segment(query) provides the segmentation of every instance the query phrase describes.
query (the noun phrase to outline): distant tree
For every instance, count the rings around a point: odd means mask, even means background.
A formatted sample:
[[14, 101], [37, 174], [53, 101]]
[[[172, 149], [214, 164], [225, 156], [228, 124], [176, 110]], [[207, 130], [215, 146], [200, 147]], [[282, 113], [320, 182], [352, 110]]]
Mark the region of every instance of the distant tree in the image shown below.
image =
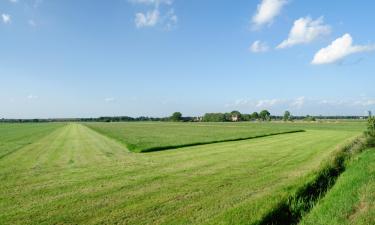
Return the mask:
[[253, 112], [251, 115], [251, 119], [255, 120], [259, 119], [259, 114], [257, 112]]
[[264, 121], [266, 121], [270, 120], [270, 115], [271, 115], [269, 111], [265, 110], [263, 110], [259, 113], [259, 117]]
[[242, 114], [241, 116], [241, 120], [244, 121], [250, 121], [251, 119], [251, 115], [249, 114]]
[[285, 121], [289, 121], [291, 118], [291, 113], [289, 111], [285, 111], [284, 113], [283, 120]]
[[171, 121], [177, 122], [182, 120], [182, 113], [178, 112], [174, 112], [170, 118]]
[[316, 118], [312, 116], [308, 115], [302, 120], [307, 121], [316, 121]]
[[203, 116], [202, 121], [205, 122], [223, 122], [227, 121], [225, 119], [225, 115], [222, 113], [207, 113]]

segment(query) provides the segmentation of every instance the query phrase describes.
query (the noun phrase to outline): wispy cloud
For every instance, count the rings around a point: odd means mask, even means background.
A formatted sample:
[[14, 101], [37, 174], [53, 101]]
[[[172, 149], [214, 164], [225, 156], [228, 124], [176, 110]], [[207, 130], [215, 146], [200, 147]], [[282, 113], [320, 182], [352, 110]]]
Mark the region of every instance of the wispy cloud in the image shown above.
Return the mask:
[[[171, 0], [131, 0], [129, 1], [135, 4], [142, 4], [153, 8], [148, 10], [145, 12], [137, 12], [134, 19], [135, 25], [138, 28], [153, 27], [161, 23], [168, 31], [175, 27], [178, 21], [178, 18], [174, 10], [171, 6], [174, 2]], [[163, 13], [161, 11], [161, 5], [167, 5], [169, 9]]]
[[267, 52], [269, 49], [269, 45], [268, 47], [267, 43], [259, 41], [258, 39], [257, 41], [253, 42], [253, 44], [251, 45], [249, 50], [254, 53], [258, 53]]
[[300, 18], [294, 22], [294, 24], [290, 31], [289, 36], [289, 37], [276, 47], [279, 49], [290, 47], [300, 44], [306, 44], [312, 42], [322, 36], [329, 34], [331, 30], [330, 26], [324, 24], [324, 20], [323, 17], [321, 17], [315, 20], [309, 17], [303, 17], [305, 18]]
[[146, 12], [147, 13], [136, 13], [135, 18], [135, 23], [137, 28], [147, 27], [151, 27], [154, 26], [158, 23], [160, 15], [160, 13], [158, 9], [154, 9], [154, 10]]
[[31, 94], [27, 96], [27, 99], [34, 100], [34, 99], [38, 99], [38, 96]]
[[288, 0], [262, 0], [260, 4], [258, 4], [256, 13], [255, 14], [252, 19], [253, 27], [254, 28], [258, 28], [265, 25], [270, 24], [273, 22], [275, 17], [279, 15], [283, 7], [287, 4]]
[[323, 64], [329, 64], [334, 63], [350, 55], [357, 53], [363, 52], [374, 51], [375, 49], [375, 45], [353, 45], [353, 40], [350, 34], [346, 34], [332, 42], [329, 46], [326, 47], [319, 50], [315, 55], [311, 63], [316, 65]]
[[2, 21], [4, 24], [8, 24], [11, 23], [11, 16], [8, 14], [1, 14]]
[[103, 100], [106, 102], [114, 102], [115, 100], [116, 99], [112, 97], [108, 97]]

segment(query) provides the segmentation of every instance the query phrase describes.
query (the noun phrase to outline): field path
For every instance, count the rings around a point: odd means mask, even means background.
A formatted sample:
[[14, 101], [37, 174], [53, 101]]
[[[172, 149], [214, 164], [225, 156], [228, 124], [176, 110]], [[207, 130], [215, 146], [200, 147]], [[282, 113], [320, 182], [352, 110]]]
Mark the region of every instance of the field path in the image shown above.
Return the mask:
[[50, 166], [59, 167], [71, 167], [95, 165], [97, 163], [103, 163], [121, 160], [130, 153], [124, 146], [111, 139], [99, 134], [92, 130], [80, 124], [71, 123], [57, 129], [34, 143], [32, 143], [23, 147], [16, 152], [8, 156], [6, 159], [7, 165], [21, 165], [22, 167], [33, 168]]

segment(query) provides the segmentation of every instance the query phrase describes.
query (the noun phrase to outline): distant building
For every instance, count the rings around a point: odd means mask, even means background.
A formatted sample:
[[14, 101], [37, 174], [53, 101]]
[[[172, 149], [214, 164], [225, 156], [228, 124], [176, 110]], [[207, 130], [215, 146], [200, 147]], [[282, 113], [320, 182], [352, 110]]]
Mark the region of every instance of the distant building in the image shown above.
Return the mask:
[[237, 122], [240, 121], [240, 115], [236, 114], [233, 114], [231, 117], [231, 121], [233, 122]]

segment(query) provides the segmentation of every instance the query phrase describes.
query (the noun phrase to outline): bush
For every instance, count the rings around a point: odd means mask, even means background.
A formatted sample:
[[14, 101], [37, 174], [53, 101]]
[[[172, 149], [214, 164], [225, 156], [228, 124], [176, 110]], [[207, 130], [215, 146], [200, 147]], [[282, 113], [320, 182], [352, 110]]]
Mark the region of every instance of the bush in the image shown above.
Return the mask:
[[371, 116], [368, 118], [367, 131], [365, 132], [368, 140], [366, 141], [368, 141], [368, 145], [372, 147], [373, 146], [375, 146], [375, 117]]

